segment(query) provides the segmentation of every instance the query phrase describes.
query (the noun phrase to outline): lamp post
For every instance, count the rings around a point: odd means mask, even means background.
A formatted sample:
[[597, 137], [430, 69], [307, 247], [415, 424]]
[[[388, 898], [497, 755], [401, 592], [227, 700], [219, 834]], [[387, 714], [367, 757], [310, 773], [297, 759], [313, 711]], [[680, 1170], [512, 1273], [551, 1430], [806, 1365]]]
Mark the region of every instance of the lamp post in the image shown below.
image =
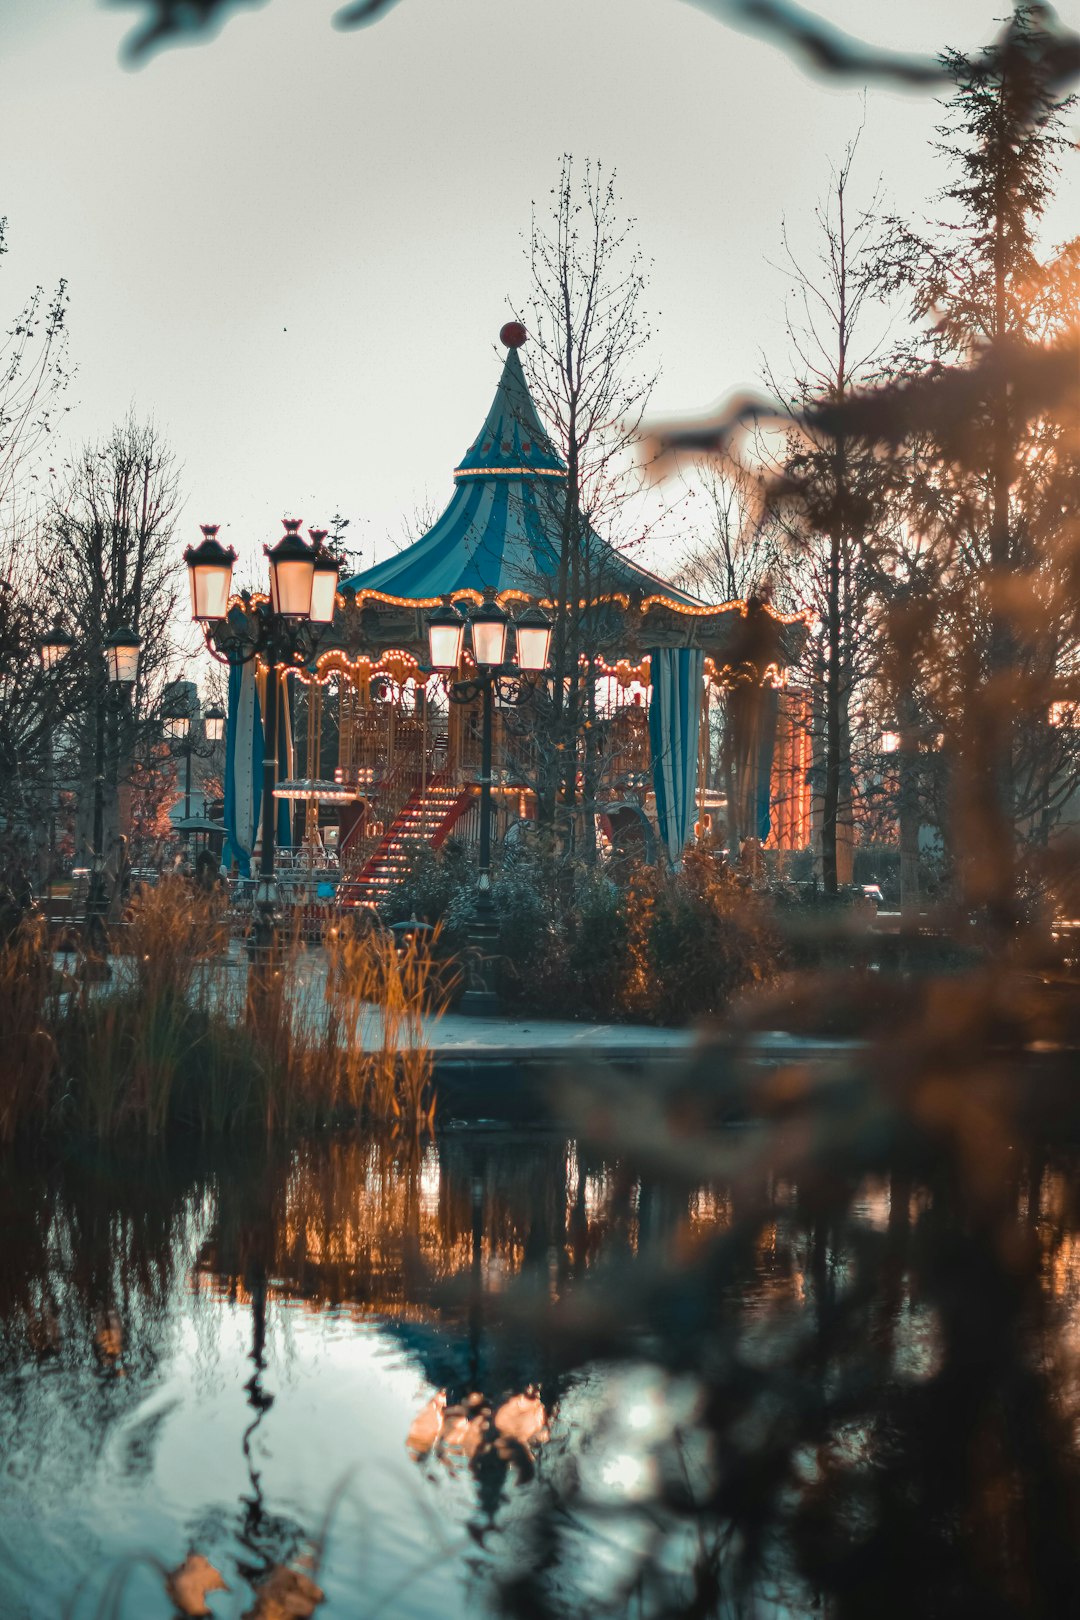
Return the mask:
[[[185, 759], [184, 800], [184, 820], [191, 821], [192, 757], [209, 758], [214, 748], [222, 739], [226, 715], [220, 707], [214, 706], [207, 710], [203, 718], [204, 742], [200, 743], [192, 723], [193, 717], [189, 706], [179, 694], [175, 694], [162, 715], [163, 729], [175, 753]], [[191, 828], [184, 828], [185, 845], [190, 853]]]
[[220, 743], [224, 737], [227, 716], [224, 710], [218, 705], [213, 705], [204, 713], [204, 728], [207, 742], [215, 745]]
[[[299, 536], [300, 520], [283, 519], [285, 534], [274, 546], [264, 546], [270, 577], [269, 602], [243, 593], [230, 614], [232, 568], [237, 554], [217, 541], [218, 525], [202, 525], [203, 542], [185, 552], [191, 590], [192, 618], [203, 625], [209, 650], [231, 666], [262, 657], [266, 670], [263, 767], [261, 853], [255, 899], [254, 949], [269, 954], [274, 946], [278, 897], [275, 876], [275, 796], [278, 744], [279, 667], [301, 667], [312, 659], [323, 631], [333, 621], [340, 562], [323, 547], [327, 531], [310, 529], [310, 545]], [[216, 652], [210, 640], [213, 626], [220, 652]]]
[[[428, 617], [429, 659], [432, 669], [444, 676], [449, 701], [463, 705], [482, 699], [479, 872], [470, 938], [477, 961], [475, 980], [464, 994], [460, 1010], [482, 1016], [497, 1011], [499, 1002], [490, 978], [491, 949], [498, 934], [491, 890], [491, 855], [493, 708], [496, 694], [503, 703], [517, 703], [547, 667], [552, 629], [551, 623], [537, 607], [530, 607], [516, 620], [516, 662], [507, 660], [507, 640], [512, 621], [490, 590], [465, 620], [448, 599]], [[466, 626], [470, 629], [476, 674], [457, 679]], [[534, 676], [533, 682], [522, 681], [521, 676]]]
[[39, 657], [43, 671], [50, 672], [57, 668], [64, 660], [73, 645], [73, 637], [66, 627], [62, 615], [57, 614], [53, 625], [39, 643]]
[[[92, 944], [101, 940], [109, 898], [105, 890], [104, 823], [104, 791], [106, 767], [106, 703], [109, 693], [125, 691], [137, 681], [142, 637], [125, 624], [115, 630], [101, 645], [105, 666], [105, 679], [98, 692], [93, 817], [93, 845], [86, 915], [87, 939]], [[118, 750], [119, 742], [114, 740], [114, 754]]]
[[[55, 863], [56, 817], [54, 769], [55, 764], [51, 724], [47, 736], [47, 767], [46, 774], [49, 823], [48, 828], [48, 868], [46, 876], [46, 930], [51, 925], [52, 887]], [[73, 637], [67, 629], [62, 617], [58, 612], [51, 628], [39, 642], [39, 658], [43, 674], [47, 680], [62, 666], [73, 644]]]

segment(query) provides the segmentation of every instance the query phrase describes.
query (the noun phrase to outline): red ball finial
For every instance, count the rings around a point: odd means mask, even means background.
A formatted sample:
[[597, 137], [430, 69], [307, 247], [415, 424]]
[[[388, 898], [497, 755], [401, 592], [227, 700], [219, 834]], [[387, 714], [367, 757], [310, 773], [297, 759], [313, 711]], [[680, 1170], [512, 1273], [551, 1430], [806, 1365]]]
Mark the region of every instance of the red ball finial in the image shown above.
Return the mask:
[[499, 334], [500, 341], [509, 348], [520, 348], [527, 340], [527, 331], [523, 324], [517, 321], [510, 321], [503, 325]]

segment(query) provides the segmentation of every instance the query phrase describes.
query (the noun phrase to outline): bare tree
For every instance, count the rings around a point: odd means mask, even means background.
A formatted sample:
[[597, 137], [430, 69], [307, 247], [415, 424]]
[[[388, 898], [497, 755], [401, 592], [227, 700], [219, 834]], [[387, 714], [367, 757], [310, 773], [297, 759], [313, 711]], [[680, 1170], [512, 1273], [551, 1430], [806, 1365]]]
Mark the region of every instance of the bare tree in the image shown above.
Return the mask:
[[[598, 627], [605, 610], [600, 598], [615, 587], [618, 554], [600, 532], [616, 535], [643, 483], [632, 454], [656, 375], [645, 363], [651, 331], [642, 308], [647, 270], [635, 240], [634, 222], [620, 216], [614, 174], [589, 161], [578, 177], [572, 157], [564, 156], [547, 221], [534, 220], [529, 245], [532, 291], [526, 315], [531, 342], [524, 354], [529, 384], [568, 470], [565, 480], [542, 480], [537, 498], [546, 504], [546, 529], [557, 537], [550, 576], [541, 583], [554, 608], [552, 702], [537, 728], [537, 794], [541, 823], [552, 827], [562, 807], [564, 836], [572, 842], [579, 809], [591, 812], [603, 770], [602, 732], [596, 725], [595, 683]], [[585, 837], [587, 856], [594, 840]]]
[[[49, 779], [51, 729], [72, 689], [69, 683], [45, 679], [38, 660], [38, 641], [54, 614], [55, 592], [50, 546], [39, 517], [51, 470], [43, 474], [42, 451], [65, 408], [63, 398], [69, 379], [66, 346], [67, 285], [62, 279], [51, 293], [38, 285], [24, 302], [0, 343], [0, 703], [0, 812], [9, 831], [38, 839], [40, 856], [46, 846], [49, 815], [41, 813], [41, 793]], [[7, 220], [0, 218], [0, 257], [7, 253]]]
[[692, 495], [703, 500], [705, 520], [695, 524], [696, 537], [679, 570], [678, 582], [705, 600], [721, 602], [760, 596], [785, 600], [790, 593], [789, 564], [782, 528], [769, 508], [765, 473], [731, 453], [702, 467], [695, 477]]
[[[849, 882], [853, 821], [852, 713], [857, 692], [869, 669], [868, 613], [881, 575], [876, 549], [887, 514], [889, 465], [852, 434], [816, 431], [808, 418], [808, 406], [826, 400], [834, 407], [892, 370], [895, 357], [886, 353], [887, 227], [881, 220], [877, 193], [866, 208], [852, 207], [851, 176], [858, 142], [856, 137], [834, 174], [827, 202], [815, 209], [819, 246], [816, 266], [805, 266], [784, 238], [787, 266], [794, 283], [794, 307], [789, 307], [788, 330], [798, 369], [792, 385], [782, 391], [771, 373], [768, 380], [778, 397], [787, 397], [793, 423], [782, 457], [774, 465], [779, 493], [793, 498], [779, 502], [799, 593], [821, 622], [822, 634], [808, 643], [807, 672], [815, 696], [817, 832], [824, 890], [835, 894], [840, 877]], [[880, 318], [876, 327], [868, 331], [875, 306]], [[848, 851], [843, 861], [838, 860], [838, 845]]]
[[[67, 284], [62, 278], [50, 294], [39, 284], [23, 304], [0, 345], [0, 517], [9, 545], [23, 511], [24, 482], [34, 459], [65, 409], [63, 398], [69, 379], [65, 322], [68, 303]], [[0, 217], [0, 257], [7, 253], [7, 219]]]
[[[132, 767], [152, 730], [149, 723], [175, 658], [179, 571], [174, 534], [178, 505], [178, 479], [174, 456], [153, 422], [140, 423], [132, 415], [102, 440], [86, 445], [68, 466], [66, 483], [56, 498], [51, 520], [56, 591], [72, 614], [78, 637], [71, 664], [83, 673], [83, 719], [77, 740], [77, 776], [86, 788], [101, 769], [102, 755], [111, 729], [105, 773], [107, 828], [118, 825], [117, 789], [130, 781]], [[138, 680], [127, 704], [109, 692], [104, 675], [103, 646], [110, 633], [127, 625], [142, 638]], [[92, 793], [81, 794], [83, 840], [87, 840]]]

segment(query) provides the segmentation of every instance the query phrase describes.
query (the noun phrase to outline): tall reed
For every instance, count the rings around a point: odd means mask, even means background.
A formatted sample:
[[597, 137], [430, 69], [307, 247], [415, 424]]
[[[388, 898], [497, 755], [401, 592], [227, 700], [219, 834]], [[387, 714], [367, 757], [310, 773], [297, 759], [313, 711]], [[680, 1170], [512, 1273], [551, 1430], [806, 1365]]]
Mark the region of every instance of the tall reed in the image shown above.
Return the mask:
[[23, 1127], [40, 1122], [47, 1114], [57, 1063], [56, 1043], [51, 1028], [49, 1002], [53, 989], [53, 972], [43, 925], [31, 923], [22, 926], [0, 948], [0, 1030], [4, 1045], [3, 1061], [0, 1065], [0, 1141], [10, 1142]]
[[333, 1076], [334, 1105], [345, 1103], [355, 1112], [415, 1130], [433, 1123], [432, 1058], [424, 1026], [424, 1014], [439, 1015], [448, 1003], [453, 986], [446, 984], [436, 957], [437, 931], [431, 936], [412, 935], [400, 944], [385, 933], [335, 939], [328, 944], [324, 1028], [329, 1061], [326, 1073]]
[[148, 1134], [156, 1135], [164, 1128], [191, 1043], [192, 1008], [196, 1001], [205, 1007], [215, 980], [220, 977], [221, 951], [228, 945], [220, 897], [193, 889], [182, 877], [166, 877], [155, 887], [144, 891], [130, 909], [127, 927], [136, 1008], [132, 1023], [128, 1106]]
[[425, 1013], [437, 1015], [445, 1009], [453, 988], [432, 949], [437, 939], [411, 937], [399, 945], [390, 935], [373, 933], [362, 937], [336, 935], [327, 941], [322, 992], [319, 996], [321, 959], [306, 951], [300, 939], [291, 940], [278, 959], [251, 974], [247, 1015], [262, 1071], [263, 1113], [267, 1129], [348, 1117], [374, 1120], [416, 1132], [431, 1125], [434, 1117], [433, 1067], [424, 1024]]
[[449, 991], [429, 941], [413, 938], [399, 946], [387, 935], [329, 940], [325, 954], [307, 950], [298, 936], [285, 938], [270, 960], [250, 965], [230, 955], [220, 900], [195, 891], [182, 878], [168, 878], [134, 899], [111, 958], [111, 979], [78, 970], [61, 993], [44, 933], [29, 928], [0, 949], [0, 1013], [12, 1056], [0, 1078], [0, 1141], [52, 1118], [101, 1138], [132, 1130], [157, 1137], [173, 1124], [211, 1134], [252, 1128], [269, 1133], [359, 1117], [418, 1132], [433, 1121], [432, 1062], [425, 1035], [424, 1013], [445, 1008]]
[[219, 899], [193, 890], [182, 877], [166, 877], [155, 887], [142, 890], [129, 907], [121, 935], [113, 936], [124, 952], [112, 955], [112, 983], [103, 986], [95, 975], [80, 972], [59, 1031], [71, 1099], [81, 1126], [103, 1137], [130, 1126], [158, 1136], [171, 1118], [184, 1072], [191, 1062], [193, 1008], [207, 1003], [209, 981], [227, 941]]

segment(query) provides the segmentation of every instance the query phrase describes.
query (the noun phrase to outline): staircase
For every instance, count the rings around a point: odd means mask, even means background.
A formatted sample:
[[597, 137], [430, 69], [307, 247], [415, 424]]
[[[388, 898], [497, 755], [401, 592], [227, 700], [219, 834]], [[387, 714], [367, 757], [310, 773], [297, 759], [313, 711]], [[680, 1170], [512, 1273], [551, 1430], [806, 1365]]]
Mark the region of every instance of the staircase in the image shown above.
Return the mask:
[[340, 898], [347, 906], [377, 906], [407, 870], [409, 862], [409, 846], [421, 842], [435, 848], [440, 846], [471, 802], [473, 790], [448, 783], [443, 777], [434, 777], [424, 790], [412, 794], [364, 864], [343, 882]]

